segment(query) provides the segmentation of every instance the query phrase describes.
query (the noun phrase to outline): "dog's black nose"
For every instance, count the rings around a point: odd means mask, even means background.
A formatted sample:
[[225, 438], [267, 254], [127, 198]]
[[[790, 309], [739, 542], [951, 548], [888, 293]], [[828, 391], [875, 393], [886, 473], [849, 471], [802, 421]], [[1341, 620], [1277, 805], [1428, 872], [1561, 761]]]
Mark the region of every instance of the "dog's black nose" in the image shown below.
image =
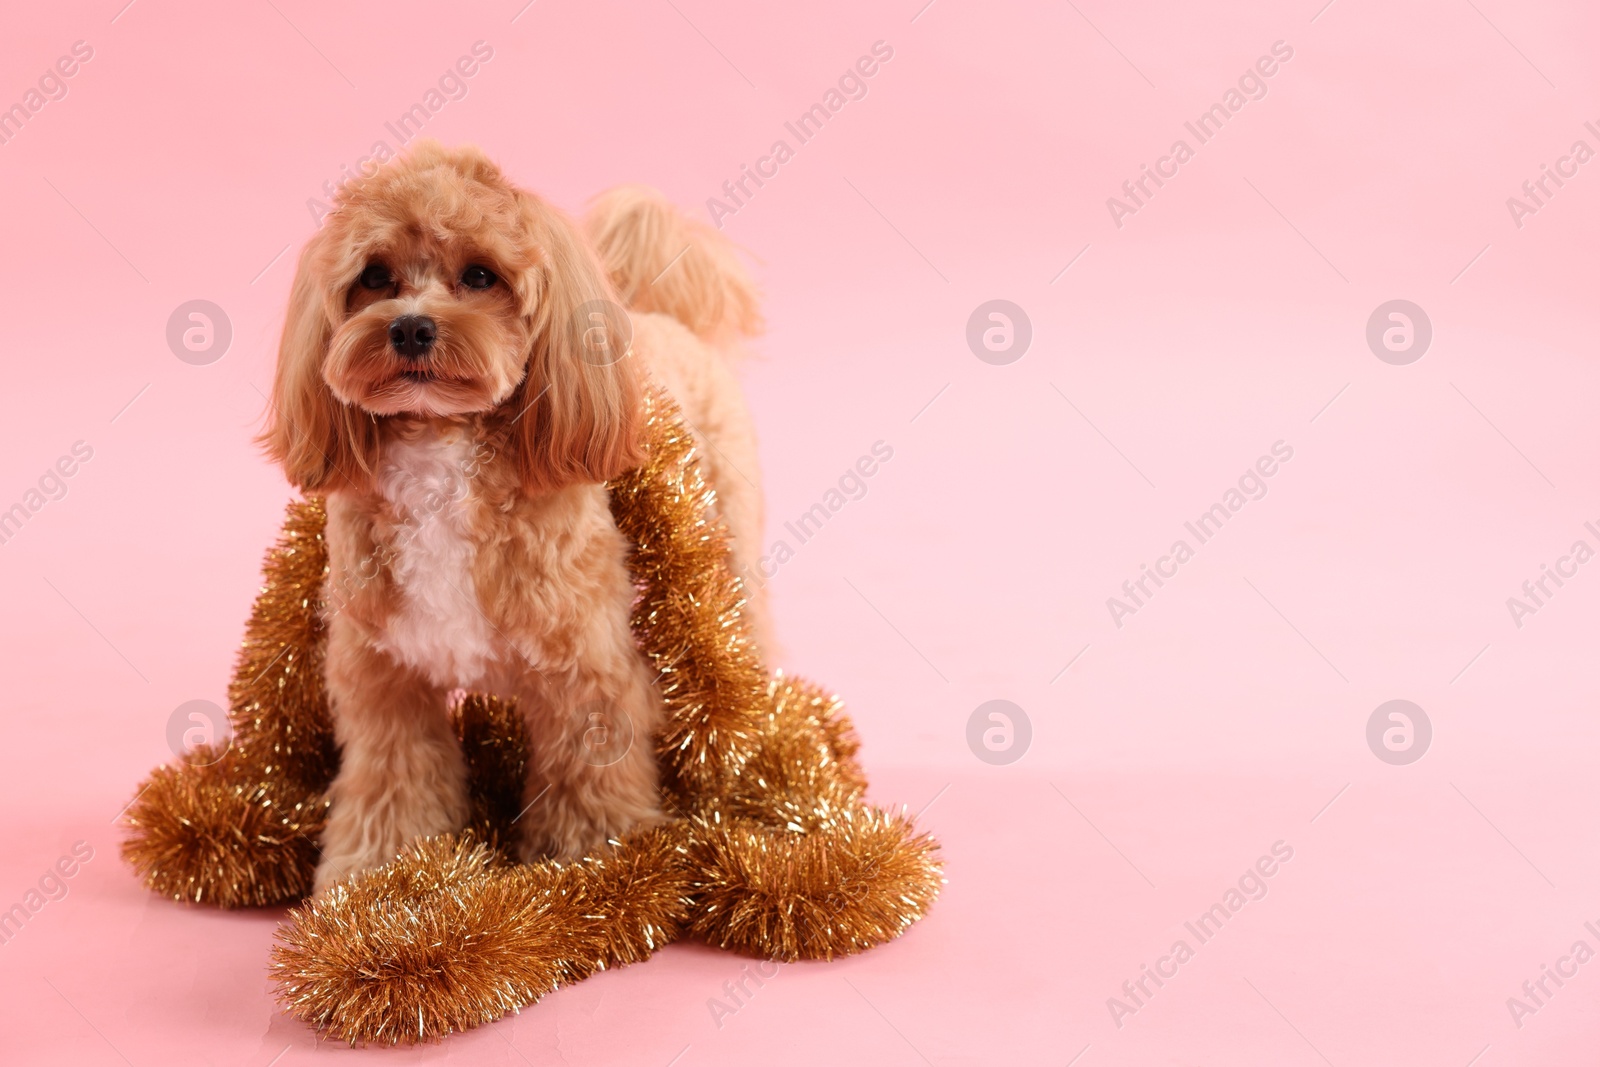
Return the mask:
[[389, 338], [394, 349], [400, 356], [410, 359], [421, 359], [427, 356], [437, 337], [436, 324], [430, 317], [407, 314], [393, 320], [389, 328]]

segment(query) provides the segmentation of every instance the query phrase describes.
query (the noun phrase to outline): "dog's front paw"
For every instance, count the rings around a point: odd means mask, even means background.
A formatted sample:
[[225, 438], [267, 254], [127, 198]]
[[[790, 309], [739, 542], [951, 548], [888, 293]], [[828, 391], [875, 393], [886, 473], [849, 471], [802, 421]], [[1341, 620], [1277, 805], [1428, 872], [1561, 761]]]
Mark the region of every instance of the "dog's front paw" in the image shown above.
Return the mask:
[[603, 852], [612, 841], [633, 832], [650, 828], [666, 820], [659, 810], [643, 808], [629, 814], [627, 818], [611, 824], [573, 812], [558, 803], [553, 817], [540, 824], [527, 827], [512, 845], [512, 851], [517, 860], [528, 865], [547, 860], [570, 862]]
[[326, 890], [356, 874], [381, 866], [389, 857], [351, 853], [339, 853], [329, 852], [324, 854], [317, 866], [313, 879], [312, 896], [321, 896]]
[[513, 844], [512, 851], [518, 861], [525, 864], [535, 864], [547, 860], [572, 862], [599, 851], [607, 844], [608, 836], [602, 827], [589, 825], [569, 828], [557, 836], [546, 829], [525, 833]]

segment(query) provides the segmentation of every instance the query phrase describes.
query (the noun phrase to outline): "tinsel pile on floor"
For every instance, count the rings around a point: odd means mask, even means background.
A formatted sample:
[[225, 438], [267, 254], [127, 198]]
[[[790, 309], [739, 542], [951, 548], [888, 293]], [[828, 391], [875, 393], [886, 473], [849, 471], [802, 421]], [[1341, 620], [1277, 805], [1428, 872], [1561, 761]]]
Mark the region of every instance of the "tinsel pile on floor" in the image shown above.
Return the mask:
[[[639, 595], [632, 618], [637, 644], [659, 676], [669, 724], [657, 740], [669, 823], [621, 839], [576, 863], [515, 864], [499, 847], [522, 808], [524, 741], [515, 707], [488, 695], [470, 694], [450, 710], [470, 766], [474, 822], [463, 833], [419, 841], [400, 857], [292, 909], [272, 953], [272, 977], [284, 1008], [322, 1031], [354, 1043], [416, 1043], [489, 1022], [600, 969], [639, 961], [682, 935], [751, 955], [785, 961], [853, 954], [896, 937], [930, 907], [942, 882], [936, 844], [910, 818], [866, 804], [855, 735], [837, 699], [805, 681], [765, 672], [739, 613], [743, 588], [728, 568], [726, 533], [708, 509], [713, 497], [695, 462], [695, 442], [668, 398], [648, 401], [649, 460], [611, 484], [612, 513], [634, 547], [631, 564]], [[128, 810], [124, 855], [152, 890], [178, 900], [230, 908], [301, 902], [310, 889], [329, 784], [339, 764], [322, 683], [324, 627], [319, 613], [328, 568], [320, 500], [291, 503], [279, 542], [270, 552], [230, 690], [233, 739], [224, 753], [206, 750], [153, 772]]]

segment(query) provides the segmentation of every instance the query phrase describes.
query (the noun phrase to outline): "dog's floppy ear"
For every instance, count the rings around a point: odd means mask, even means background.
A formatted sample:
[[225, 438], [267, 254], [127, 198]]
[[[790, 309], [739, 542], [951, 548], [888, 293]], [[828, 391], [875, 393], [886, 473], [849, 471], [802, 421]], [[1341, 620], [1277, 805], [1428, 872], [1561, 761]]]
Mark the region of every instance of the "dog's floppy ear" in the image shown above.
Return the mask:
[[280, 344], [277, 368], [266, 426], [258, 439], [271, 457], [282, 466], [290, 482], [309, 493], [354, 484], [372, 472], [377, 454], [377, 432], [370, 416], [336, 399], [323, 377], [323, 365], [333, 331], [320, 258], [327, 231], [316, 234], [301, 253]]
[[513, 419], [509, 444], [526, 490], [540, 493], [578, 482], [604, 482], [642, 463], [641, 386], [637, 361], [627, 344], [632, 332], [625, 312], [614, 300], [600, 267], [567, 218], [528, 193], [516, 192], [527, 238], [536, 246], [535, 260], [518, 290], [533, 319], [533, 337], [526, 376], [506, 404]]

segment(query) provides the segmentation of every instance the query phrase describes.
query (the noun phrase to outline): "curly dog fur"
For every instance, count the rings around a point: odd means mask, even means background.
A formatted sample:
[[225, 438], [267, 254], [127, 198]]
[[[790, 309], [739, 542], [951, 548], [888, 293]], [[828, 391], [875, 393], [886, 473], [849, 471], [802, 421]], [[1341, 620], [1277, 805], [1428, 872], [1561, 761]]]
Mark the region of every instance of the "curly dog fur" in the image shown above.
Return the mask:
[[[512, 184], [479, 150], [426, 144], [353, 183], [301, 256], [282, 339], [265, 446], [295, 485], [328, 498], [327, 686], [341, 758], [314, 888], [392, 859], [413, 838], [459, 830], [468, 822], [466, 769], [445, 712], [454, 691], [468, 689], [515, 698], [527, 724], [531, 754], [516, 847], [522, 859], [577, 857], [660, 814], [654, 742], [662, 703], [631, 635], [628, 546], [611, 518], [604, 483], [640, 461], [639, 399], [651, 379], [671, 391], [703, 444], [703, 461], [732, 537], [735, 569], [748, 568], [758, 549], [763, 510], [754, 432], [731, 364], [740, 340], [761, 328], [754, 287], [728, 247], [711, 228], [688, 221], [654, 192], [630, 186], [598, 197], [583, 235], [559, 211]], [[749, 606], [758, 640], [771, 644], [767, 609], [758, 590]]]

